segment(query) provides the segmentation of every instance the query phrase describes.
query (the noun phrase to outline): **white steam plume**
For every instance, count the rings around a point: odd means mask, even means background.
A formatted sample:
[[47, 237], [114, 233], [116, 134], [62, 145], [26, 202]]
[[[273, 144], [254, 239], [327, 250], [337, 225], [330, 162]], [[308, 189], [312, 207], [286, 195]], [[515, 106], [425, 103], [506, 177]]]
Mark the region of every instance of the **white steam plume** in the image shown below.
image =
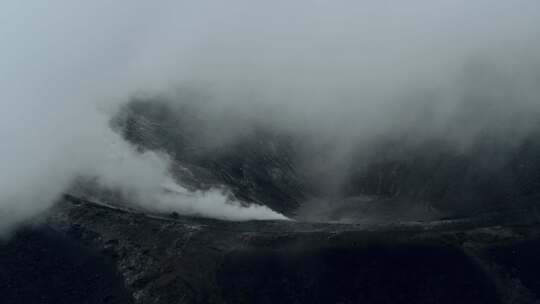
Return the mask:
[[166, 155], [162, 155], [149, 151], [142, 154], [136, 151], [117, 135], [111, 133], [111, 141], [108, 147], [108, 154], [105, 159], [101, 159], [92, 169], [88, 169], [85, 173], [96, 177], [98, 184], [105, 188], [118, 188], [130, 202], [150, 211], [157, 212], [177, 212], [181, 214], [210, 217], [219, 219], [239, 221], [250, 220], [287, 220], [285, 216], [275, 212], [265, 206], [257, 205], [244, 205], [227, 196], [221, 189], [212, 189], [204, 191], [195, 191], [189, 190], [177, 184], [169, 174], [169, 160]]
[[[192, 194], [195, 198], [185, 200], [180, 196], [157, 197], [159, 183], [171, 181], [166, 175], [167, 161], [153, 155], [137, 155], [124, 143], [114, 145], [110, 143], [119, 140], [109, 127], [109, 119], [118, 104], [137, 90], [152, 89], [165, 78], [174, 76], [168, 71], [157, 71], [150, 67], [140, 70], [140, 62], [160, 59], [152, 57], [151, 52], [145, 55], [145, 46], [140, 43], [148, 33], [147, 28], [168, 10], [166, 1], [159, 4], [146, 4], [136, 1], [94, 1], [56, 1], [38, 2], [2, 1], [0, 8], [0, 119], [0, 232], [5, 230], [49, 208], [77, 176], [96, 174], [112, 186], [129, 186], [145, 196], [139, 203], [157, 209], [168, 209], [208, 216], [239, 220], [283, 217], [265, 208], [253, 207], [245, 209], [225, 203], [225, 197], [213, 192]], [[123, 161], [110, 157], [124, 152]]]

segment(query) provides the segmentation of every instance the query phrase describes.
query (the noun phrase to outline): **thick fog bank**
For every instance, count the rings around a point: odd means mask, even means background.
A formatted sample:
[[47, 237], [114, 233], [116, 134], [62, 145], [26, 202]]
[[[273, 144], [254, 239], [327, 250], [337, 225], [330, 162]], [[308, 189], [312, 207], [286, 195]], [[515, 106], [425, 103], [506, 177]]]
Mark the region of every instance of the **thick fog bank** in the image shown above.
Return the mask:
[[[438, 142], [445, 153], [471, 155], [471, 150], [506, 151], [530, 141], [538, 126], [540, 4], [536, 1], [338, 1], [220, 1], [163, 1], [148, 3], [140, 1], [62, 1], [30, 4], [5, 0], [0, 6], [0, 73], [1, 111], [0, 231], [46, 210], [79, 176], [90, 176], [106, 187], [119, 188], [133, 196], [136, 203], [147, 208], [233, 219], [284, 218], [265, 207], [244, 208], [246, 203], [230, 203], [235, 197], [206, 185], [208, 192], [191, 192], [174, 181], [190, 179], [169, 167], [177, 167], [178, 155], [162, 155], [163, 149], [137, 150], [111, 129], [109, 121], [131, 97], [160, 96], [170, 101], [179, 112], [185, 104], [195, 105], [197, 121], [186, 138], [197, 138], [199, 147], [232, 147], [251, 135], [249, 125], [300, 140], [284, 163], [301, 167], [296, 173], [310, 181], [305, 186], [292, 178], [282, 186], [311, 187], [327, 195], [342, 194], [353, 175], [364, 175], [373, 157], [399, 158], [425, 143]], [[273, 192], [272, 199], [286, 205], [290, 197]], [[236, 191], [235, 196], [245, 201], [262, 201]], [[487, 145], [478, 145], [480, 139], [494, 143]], [[269, 146], [258, 150], [281, 149]], [[305, 200], [297, 197], [292, 204]]]

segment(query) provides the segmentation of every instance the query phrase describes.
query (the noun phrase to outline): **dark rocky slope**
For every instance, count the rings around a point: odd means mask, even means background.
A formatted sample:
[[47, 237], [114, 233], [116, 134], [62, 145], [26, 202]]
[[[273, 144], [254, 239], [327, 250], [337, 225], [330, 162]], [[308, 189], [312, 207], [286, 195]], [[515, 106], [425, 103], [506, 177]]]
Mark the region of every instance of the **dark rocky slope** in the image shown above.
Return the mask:
[[[215, 137], [221, 138], [220, 126], [206, 117], [199, 103], [205, 104], [203, 99], [180, 95], [175, 101], [160, 97], [134, 100], [127, 105], [113, 123], [126, 139], [142, 150], [166, 151], [181, 166], [191, 171], [191, 176], [182, 171], [180, 179], [198, 189], [218, 184], [227, 186], [241, 200], [263, 204], [289, 216], [312, 220], [351, 220], [340, 215], [353, 215], [357, 219], [370, 218], [384, 221], [417, 219], [424, 220], [446, 217], [463, 217], [485, 212], [506, 210], [537, 205], [540, 199], [540, 136], [538, 120], [525, 135], [517, 136], [520, 117], [505, 117], [505, 128], [488, 126], [470, 140], [466, 151], [459, 150], [450, 139], [422, 135], [425, 131], [403, 127], [403, 132], [393, 131], [354, 148], [343, 166], [321, 170], [331, 159], [334, 147], [314, 146], [317, 140], [294, 132], [262, 124], [252, 124], [247, 121], [238, 122], [241, 126], [235, 128], [233, 119], [227, 127], [233, 129], [234, 140], [223, 140], [227, 144], [215, 144]], [[463, 125], [474, 124], [467, 117], [469, 108], [465, 106], [464, 113], [455, 120], [465, 122], [447, 127], [446, 134], [465, 133]]]
[[114, 259], [102, 254], [99, 249], [84, 245], [79, 239], [69, 237], [62, 231], [54, 230], [44, 224], [34, 227], [22, 229], [6, 240], [0, 240], [0, 287], [1, 303], [9, 304], [40, 303], [70, 304], [77, 303], [108, 303], [115, 304], [132, 303], [131, 296], [124, 286], [121, 275], [116, 271]]
[[[540, 228], [537, 216], [531, 216], [526, 227], [508, 221], [503, 225], [494, 225], [498, 218], [474, 218], [467, 220], [424, 223], [414, 222], [390, 225], [371, 225], [317, 224], [294, 222], [247, 222], [235, 223], [204, 219], [152, 215], [113, 209], [68, 197], [50, 213], [38, 228], [21, 233], [2, 245], [1, 259], [3, 303], [126, 303], [130, 301], [124, 297], [124, 285], [134, 303], [469, 303], [536, 303], [540, 298], [540, 278], [536, 275], [540, 270]], [[115, 269], [122, 279], [123, 285], [113, 273]]]

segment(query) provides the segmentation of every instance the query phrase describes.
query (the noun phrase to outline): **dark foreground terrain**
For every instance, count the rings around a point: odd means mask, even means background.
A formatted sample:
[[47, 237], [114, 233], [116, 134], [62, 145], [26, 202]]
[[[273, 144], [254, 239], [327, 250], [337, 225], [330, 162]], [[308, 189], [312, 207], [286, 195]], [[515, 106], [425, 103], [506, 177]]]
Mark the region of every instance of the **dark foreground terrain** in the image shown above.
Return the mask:
[[0, 242], [0, 292], [3, 303], [401, 303], [537, 303], [540, 296], [540, 228], [533, 210], [516, 211], [522, 224], [518, 225], [511, 220], [514, 215], [505, 215], [503, 222], [496, 214], [477, 218], [420, 223], [416, 222], [374, 226], [288, 222], [247, 222], [237, 223], [172, 216], [157, 216], [114, 209], [67, 197], [38, 224], [15, 233], [10, 240]]

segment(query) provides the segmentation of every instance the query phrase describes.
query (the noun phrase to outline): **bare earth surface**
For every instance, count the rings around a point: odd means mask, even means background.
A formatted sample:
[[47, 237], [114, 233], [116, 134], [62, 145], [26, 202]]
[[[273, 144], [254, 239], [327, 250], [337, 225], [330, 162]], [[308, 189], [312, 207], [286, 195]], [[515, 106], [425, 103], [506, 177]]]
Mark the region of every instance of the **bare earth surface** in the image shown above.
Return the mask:
[[0, 242], [0, 290], [4, 303], [536, 303], [540, 297], [540, 226], [531, 210], [528, 222], [523, 225], [523, 214], [519, 215], [521, 224], [512, 223], [510, 214], [503, 223], [495, 214], [477, 218], [422, 223], [414, 222], [379, 225], [361, 225], [304, 223], [291, 221], [246, 222], [236, 223], [194, 218], [151, 215], [130, 211], [114, 209], [71, 197], [67, 197], [37, 225], [20, 231], [9, 240]]

